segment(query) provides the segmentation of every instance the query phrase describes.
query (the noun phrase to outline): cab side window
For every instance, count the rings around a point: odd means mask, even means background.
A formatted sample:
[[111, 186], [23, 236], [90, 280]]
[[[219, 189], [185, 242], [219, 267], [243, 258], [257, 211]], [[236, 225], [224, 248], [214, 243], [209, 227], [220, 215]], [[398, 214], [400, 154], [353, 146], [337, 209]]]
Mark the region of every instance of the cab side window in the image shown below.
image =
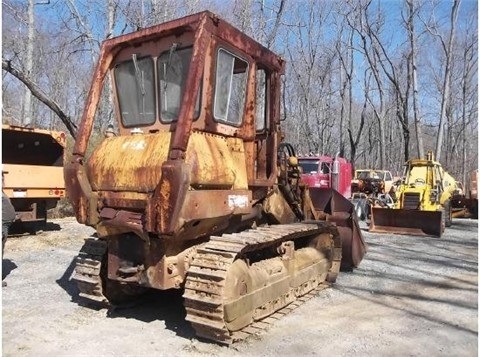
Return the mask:
[[217, 57], [216, 80], [215, 86], [214, 109], [214, 118], [219, 121], [238, 126], [241, 124], [244, 110], [247, 79], [248, 63], [224, 49], [219, 49]]
[[256, 131], [258, 132], [263, 131], [266, 127], [267, 112], [266, 111], [267, 78], [265, 70], [259, 68], [256, 73]]
[[321, 165], [320, 172], [324, 174], [329, 174], [330, 172], [330, 165], [328, 163], [322, 162]]

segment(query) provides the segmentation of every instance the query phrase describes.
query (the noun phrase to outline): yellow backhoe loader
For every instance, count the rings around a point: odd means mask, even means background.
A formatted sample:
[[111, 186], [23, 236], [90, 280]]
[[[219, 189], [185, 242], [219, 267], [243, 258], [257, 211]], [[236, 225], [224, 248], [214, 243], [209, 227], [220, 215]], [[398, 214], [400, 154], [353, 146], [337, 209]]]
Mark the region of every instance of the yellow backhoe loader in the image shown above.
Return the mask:
[[405, 165], [404, 178], [396, 194], [397, 200], [393, 209], [386, 208], [372, 207], [372, 212], [369, 231], [376, 232], [421, 235], [441, 237], [446, 225], [450, 226], [452, 222], [452, 216], [451, 197], [456, 188], [455, 179], [443, 169], [440, 163], [434, 160], [432, 152], [428, 152], [426, 159], [411, 159]]

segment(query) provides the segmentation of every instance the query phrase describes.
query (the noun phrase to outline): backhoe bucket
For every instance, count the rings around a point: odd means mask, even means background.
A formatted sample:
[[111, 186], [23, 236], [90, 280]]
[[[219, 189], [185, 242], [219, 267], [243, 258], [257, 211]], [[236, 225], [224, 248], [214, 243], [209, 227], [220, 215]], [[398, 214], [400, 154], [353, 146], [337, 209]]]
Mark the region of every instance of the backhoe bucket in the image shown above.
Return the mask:
[[371, 221], [369, 230], [370, 232], [415, 235], [426, 236], [441, 237], [444, 229], [443, 221], [444, 217], [442, 211], [425, 211], [417, 210], [395, 209], [372, 207]]
[[367, 245], [363, 238], [358, 222], [354, 207], [350, 201], [333, 189], [327, 188], [310, 188], [310, 194], [315, 210], [328, 221], [335, 223], [339, 232], [342, 242], [342, 257], [341, 266], [342, 270], [350, 270], [358, 266], [367, 250]]

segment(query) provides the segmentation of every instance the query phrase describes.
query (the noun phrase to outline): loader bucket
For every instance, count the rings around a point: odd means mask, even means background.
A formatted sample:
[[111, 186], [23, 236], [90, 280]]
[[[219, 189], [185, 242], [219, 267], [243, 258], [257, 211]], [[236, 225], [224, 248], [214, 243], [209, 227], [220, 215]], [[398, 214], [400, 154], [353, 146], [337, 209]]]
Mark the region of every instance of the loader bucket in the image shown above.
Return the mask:
[[342, 270], [351, 270], [359, 265], [367, 249], [367, 245], [363, 238], [358, 222], [354, 207], [350, 201], [333, 189], [329, 188], [310, 188], [310, 194], [315, 210], [328, 221], [335, 223], [339, 232], [342, 242], [342, 257], [341, 266]]
[[371, 220], [369, 230], [371, 232], [401, 234], [425, 236], [441, 237], [444, 229], [443, 221], [444, 217], [441, 211], [428, 211], [416, 210], [394, 209], [372, 207]]

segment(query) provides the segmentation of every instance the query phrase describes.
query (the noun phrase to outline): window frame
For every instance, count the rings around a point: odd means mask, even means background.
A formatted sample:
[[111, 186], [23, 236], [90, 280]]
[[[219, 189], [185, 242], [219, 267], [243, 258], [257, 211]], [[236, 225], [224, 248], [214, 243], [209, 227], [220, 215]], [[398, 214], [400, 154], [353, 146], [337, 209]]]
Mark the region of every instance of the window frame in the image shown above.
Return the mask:
[[[249, 72], [250, 66], [250, 62], [244, 57], [239, 55], [223, 46], [219, 46], [216, 51], [214, 71], [214, 78], [215, 78], [213, 91], [212, 116], [214, 121], [220, 123], [230, 126], [238, 128], [242, 126], [244, 119], [245, 112], [248, 87]], [[232, 94], [232, 90], [233, 76], [235, 73], [235, 61], [233, 64], [230, 79], [230, 88], [228, 96], [226, 119], [218, 118], [216, 113], [217, 103], [218, 71], [218, 60], [220, 51], [223, 51], [231, 55], [233, 60], [238, 59], [246, 64], [245, 71], [243, 72], [245, 77], [244, 82], [244, 96], [242, 106], [242, 114], [239, 118], [238, 123], [233, 122], [228, 120], [228, 112], [230, 105], [230, 99]]]
[[[191, 49], [191, 54], [190, 58], [189, 63], [180, 97], [180, 104], [178, 113], [176, 118], [171, 120], [167, 120], [163, 119], [162, 114], [162, 99], [161, 97], [163, 92], [161, 82], [161, 73], [159, 67], [161, 63], [160, 58], [165, 54], [169, 55], [170, 49], [160, 52], [156, 58], [156, 62], [155, 69], [157, 73], [156, 80], [156, 85], [158, 86], [157, 93], [157, 116], [160, 123], [165, 124], [176, 124], [178, 121], [178, 115], [180, 114], [181, 106], [183, 105], [186, 88], [185, 84], [188, 77], [193, 56], [193, 49], [194, 51], [193, 44], [188, 46], [180, 47], [174, 51], [177, 52], [188, 49]], [[203, 96], [202, 94], [203, 90], [203, 76], [198, 89], [197, 102], [195, 105], [194, 111], [194, 115], [192, 119], [194, 121], [200, 117], [202, 106], [201, 107]]]
[[119, 115], [121, 124], [125, 128], [148, 127], [157, 124], [158, 115], [157, 92], [158, 92], [156, 80], [156, 62], [157, 58], [149, 54], [147, 54], [137, 58], [137, 62], [146, 59], [150, 59], [152, 64], [153, 74], [153, 103], [154, 107], [153, 114], [154, 112], [153, 120], [147, 123], [140, 123], [128, 124], [125, 122], [122, 110], [122, 104], [123, 102], [119, 90], [117, 68], [124, 64], [131, 63], [133, 66], [133, 59], [131, 58], [125, 60], [120, 62], [116, 63], [113, 69], [113, 78], [115, 89], [115, 94], [116, 100], [118, 104], [118, 115]]
[[[269, 129], [269, 118], [270, 114], [269, 105], [270, 97], [269, 99], [270, 77], [270, 73], [266, 68], [257, 66], [255, 76], [255, 129], [256, 133], [260, 134], [264, 132]], [[263, 93], [264, 97], [263, 106], [263, 124], [260, 128], [258, 124], [259, 122], [259, 94], [260, 94], [258, 86], [258, 73], [263, 71], [264, 77], [264, 82]]]

